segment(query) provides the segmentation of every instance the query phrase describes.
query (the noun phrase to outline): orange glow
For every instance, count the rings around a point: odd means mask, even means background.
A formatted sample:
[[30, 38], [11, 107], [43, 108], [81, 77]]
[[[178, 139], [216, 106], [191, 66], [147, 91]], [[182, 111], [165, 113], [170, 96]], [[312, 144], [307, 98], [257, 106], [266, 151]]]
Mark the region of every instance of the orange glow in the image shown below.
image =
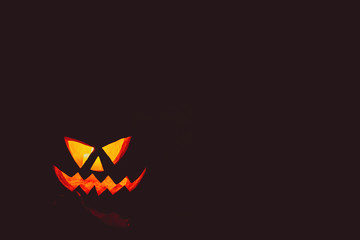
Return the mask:
[[91, 170], [96, 171], [100, 171], [98, 172], [104, 171], [103, 167], [100, 160], [100, 157], [98, 156], [95, 161], [91, 168]]
[[124, 185], [130, 192], [134, 190], [140, 182], [146, 171], [146, 167], [141, 174], [134, 182], [130, 182], [127, 176], [121, 181], [116, 184], [108, 175], [101, 183], [92, 173], [88, 178], [84, 180], [78, 173], [71, 177], [67, 175], [60, 170], [55, 166], [54, 167], [55, 173], [61, 183], [67, 188], [71, 191], [75, 190], [79, 185], [87, 195], [94, 186], [99, 196], [107, 189], [113, 194], [120, 190]]
[[107, 145], [103, 147], [103, 149], [115, 165], [117, 163], [127, 150], [131, 137], [126, 137], [114, 142]]
[[69, 151], [71, 154], [74, 160], [80, 168], [81, 168], [89, 157], [92, 152], [94, 151], [94, 147], [88, 145], [84, 143], [77, 140], [66, 137], [65, 136], [65, 141]]

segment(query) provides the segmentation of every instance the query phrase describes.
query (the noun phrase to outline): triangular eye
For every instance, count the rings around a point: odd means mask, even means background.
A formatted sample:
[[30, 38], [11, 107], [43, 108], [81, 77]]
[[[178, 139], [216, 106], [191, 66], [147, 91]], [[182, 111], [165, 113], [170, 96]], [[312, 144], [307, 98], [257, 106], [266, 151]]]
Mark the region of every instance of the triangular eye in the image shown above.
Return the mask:
[[103, 149], [105, 152], [109, 157], [114, 164], [116, 164], [125, 153], [128, 147], [131, 137], [132, 136], [124, 138], [118, 140], [103, 147]]
[[65, 136], [65, 141], [68, 149], [74, 160], [80, 168], [81, 168], [89, 157], [92, 152], [94, 151], [94, 147], [88, 145], [80, 141], [66, 137]]

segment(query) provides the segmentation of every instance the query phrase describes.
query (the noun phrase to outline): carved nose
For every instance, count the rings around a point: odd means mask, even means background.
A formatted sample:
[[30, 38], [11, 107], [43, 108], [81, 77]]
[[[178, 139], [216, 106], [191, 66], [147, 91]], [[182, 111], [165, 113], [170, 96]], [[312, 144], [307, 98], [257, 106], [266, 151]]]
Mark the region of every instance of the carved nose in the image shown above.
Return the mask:
[[98, 156], [93, 164], [91, 168], [91, 170], [100, 172], [104, 171], [103, 167], [100, 160], [100, 157]]

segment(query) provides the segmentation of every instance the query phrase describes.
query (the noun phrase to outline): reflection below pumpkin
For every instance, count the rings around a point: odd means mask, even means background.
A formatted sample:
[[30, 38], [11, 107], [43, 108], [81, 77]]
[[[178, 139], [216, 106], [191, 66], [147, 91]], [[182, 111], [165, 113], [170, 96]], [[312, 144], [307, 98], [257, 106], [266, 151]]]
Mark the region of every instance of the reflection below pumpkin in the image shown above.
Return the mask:
[[119, 214], [113, 212], [108, 214], [103, 213], [98, 211], [94, 209], [87, 208], [90, 212], [91, 214], [95, 216], [107, 225], [114, 227], [126, 228], [130, 226], [129, 219], [125, 218], [121, 218]]

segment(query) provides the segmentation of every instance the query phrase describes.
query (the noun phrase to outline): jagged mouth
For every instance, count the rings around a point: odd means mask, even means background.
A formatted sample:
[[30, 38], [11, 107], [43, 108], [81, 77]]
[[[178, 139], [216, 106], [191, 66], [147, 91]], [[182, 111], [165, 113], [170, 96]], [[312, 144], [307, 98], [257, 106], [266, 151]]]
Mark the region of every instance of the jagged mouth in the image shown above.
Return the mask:
[[61, 183], [67, 188], [71, 191], [74, 191], [78, 186], [87, 194], [89, 194], [90, 190], [95, 186], [96, 191], [99, 196], [107, 189], [113, 195], [121, 189], [121, 188], [126, 187], [130, 192], [134, 190], [140, 182], [144, 175], [146, 170], [146, 167], [139, 177], [135, 181], [131, 182], [127, 176], [121, 181], [116, 184], [108, 175], [101, 183], [92, 173], [88, 178], [84, 179], [77, 173], [71, 177], [66, 174], [60, 170], [55, 166], [54, 167], [55, 173]]

